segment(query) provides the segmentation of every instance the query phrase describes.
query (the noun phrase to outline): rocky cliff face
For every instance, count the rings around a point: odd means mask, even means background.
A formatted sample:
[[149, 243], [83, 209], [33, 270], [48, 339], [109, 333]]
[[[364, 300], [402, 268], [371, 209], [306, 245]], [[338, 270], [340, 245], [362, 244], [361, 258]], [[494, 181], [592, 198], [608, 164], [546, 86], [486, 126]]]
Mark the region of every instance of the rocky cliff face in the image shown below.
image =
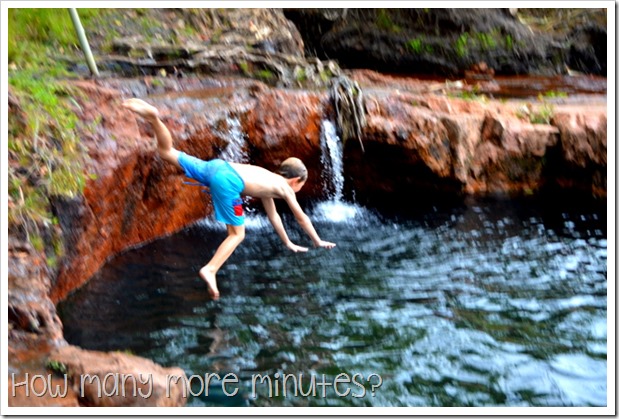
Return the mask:
[[[336, 59], [343, 68], [364, 68], [393, 73], [444, 75], [448, 77], [462, 77], [464, 71], [480, 62], [485, 62], [499, 74], [563, 74], [566, 70], [565, 63], [575, 70], [589, 74], [606, 75], [606, 13], [604, 9], [561, 9], [553, 11], [549, 9], [453, 8], [449, 9], [435, 8], [388, 9], [384, 8], [356, 9], [296, 9], [284, 9], [284, 14], [297, 25], [305, 43], [306, 51], [321, 58]], [[535, 22], [546, 22], [542, 26]]]
[[606, 143], [607, 117], [604, 103], [584, 107], [558, 106], [547, 124], [532, 123], [522, 112], [522, 103], [482, 102], [415, 93], [415, 89], [424, 89], [419, 86], [388, 95], [367, 93], [368, 124], [363, 137], [368, 152], [364, 153], [352, 143], [345, 154], [345, 171], [358, 199], [378, 198], [387, 200], [389, 194], [403, 190], [431, 192], [438, 194], [472, 194], [515, 195], [538, 193], [545, 187], [568, 185], [589, 195], [605, 197]]

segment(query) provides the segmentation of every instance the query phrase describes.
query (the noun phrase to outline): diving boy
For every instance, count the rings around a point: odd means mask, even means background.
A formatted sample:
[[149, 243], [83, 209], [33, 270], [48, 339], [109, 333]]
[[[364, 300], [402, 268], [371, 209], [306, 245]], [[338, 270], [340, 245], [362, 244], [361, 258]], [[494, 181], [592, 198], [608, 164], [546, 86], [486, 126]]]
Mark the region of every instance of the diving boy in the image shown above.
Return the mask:
[[203, 161], [174, 148], [171, 134], [159, 117], [159, 110], [141, 99], [133, 98], [123, 102], [122, 106], [138, 114], [152, 125], [157, 139], [158, 151], [161, 158], [184, 170], [185, 174], [210, 188], [216, 220], [226, 223], [228, 235], [218, 248], [209, 262], [200, 269], [199, 275], [206, 282], [211, 296], [216, 300], [219, 296], [216, 278], [217, 272], [245, 237], [244, 220], [241, 195], [246, 195], [261, 199], [268, 218], [280, 238], [287, 247], [294, 252], [306, 252], [308, 248], [296, 245], [289, 239], [275, 205], [274, 198], [285, 200], [300, 226], [308, 235], [315, 246], [330, 249], [335, 247], [335, 243], [325, 241], [320, 238], [307, 215], [302, 210], [295, 195], [303, 186], [307, 179], [307, 169], [298, 158], [287, 158], [281, 165], [277, 173], [255, 165], [228, 162], [218, 159]]

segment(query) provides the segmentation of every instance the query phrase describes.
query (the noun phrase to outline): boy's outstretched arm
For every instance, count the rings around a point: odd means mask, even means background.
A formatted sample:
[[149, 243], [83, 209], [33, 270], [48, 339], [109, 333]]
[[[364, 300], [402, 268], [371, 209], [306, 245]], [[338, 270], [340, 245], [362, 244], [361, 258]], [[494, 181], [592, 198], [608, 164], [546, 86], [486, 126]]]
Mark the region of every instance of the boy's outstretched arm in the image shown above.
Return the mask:
[[299, 246], [290, 241], [284, 227], [280, 216], [277, 211], [273, 198], [263, 198], [262, 200], [263, 206], [267, 214], [269, 220], [273, 226], [276, 232], [284, 244], [291, 250], [295, 252], [304, 252], [308, 251], [308, 248]]
[[298, 203], [296, 196], [292, 190], [285, 192], [284, 197], [297, 221], [302, 228], [308, 235], [316, 247], [321, 247], [330, 249], [336, 246], [336, 244], [331, 242], [325, 241], [320, 238], [312, 224], [310, 219], [303, 211]]

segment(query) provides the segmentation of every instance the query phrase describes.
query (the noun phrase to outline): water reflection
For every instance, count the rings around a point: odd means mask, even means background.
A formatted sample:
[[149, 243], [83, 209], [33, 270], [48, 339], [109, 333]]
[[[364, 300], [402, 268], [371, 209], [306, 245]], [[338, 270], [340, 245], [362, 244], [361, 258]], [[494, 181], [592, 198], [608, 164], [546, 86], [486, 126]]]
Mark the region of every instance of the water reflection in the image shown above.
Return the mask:
[[[208, 397], [203, 394], [191, 398], [189, 405], [400, 406], [606, 406], [606, 338], [607, 292], [606, 214], [604, 208], [579, 207], [562, 202], [472, 201], [456, 206], [372, 210], [340, 203], [324, 203], [312, 208], [311, 216], [321, 236], [338, 243], [334, 250], [314, 249], [304, 255], [287, 252], [265, 219], [256, 213], [249, 222], [246, 239], [219, 273], [221, 300], [212, 301], [196, 273], [226, 235], [223, 227], [206, 220], [182, 232], [125, 253], [110, 261], [90, 282], [59, 306], [67, 341], [89, 349], [128, 350], [166, 365], [179, 365], [190, 375], [234, 373], [240, 380], [240, 392], [234, 397], [225, 396], [218, 381], [212, 381]], [[326, 389], [324, 398], [318, 389], [316, 396], [275, 393], [265, 385], [251, 385], [256, 373], [273, 378], [304, 373], [303, 391], [310, 389], [308, 379], [357, 378]], [[303, 244], [306, 236], [284, 215], [292, 240]]]

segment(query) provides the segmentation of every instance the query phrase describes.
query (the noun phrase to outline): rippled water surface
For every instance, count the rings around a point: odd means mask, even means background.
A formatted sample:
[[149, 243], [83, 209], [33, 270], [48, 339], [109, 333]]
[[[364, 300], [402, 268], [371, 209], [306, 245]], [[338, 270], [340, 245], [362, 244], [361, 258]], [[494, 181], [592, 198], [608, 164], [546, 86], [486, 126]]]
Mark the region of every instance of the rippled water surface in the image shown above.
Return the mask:
[[[287, 252], [264, 217], [258, 214], [251, 215], [245, 240], [218, 275], [222, 299], [212, 302], [197, 272], [226, 234], [223, 226], [205, 220], [175, 235], [126, 252], [109, 262], [96, 276], [59, 306], [68, 342], [97, 350], [127, 350], [167, 366], [181, 366], [188, 376], [231, 373], [240, 379], [235, 397], [227, 397], [219, 381], [211, 380], [208, 396], [196, 386], [188, 405], [361, 406], [606, 406], [607, 389], [607, 272], [606, 211], [603, 207], [575, 206], [559, 202], [511, 201], [472, 201], [459, 205], [416, 210], [405, 208], [378, 211], [340, 203], [322, 203], [309, 211], [322, 238], [337, 242], [335, 250], [313, 249], [303, 255]], [[291, 237], [299, 244], [309, 244], [291, 217], [283, 216]], [[311, 379], [332, 384], [339, 374], [338, 386], [318, 386], [313, 394]], [[257, 374], [271, 378], [271, 387], [256, 380]], [[284, 373], [292, 377], [284, 386], [279, 384]], [[294, 391], [300, 380], [303, 394]]]

